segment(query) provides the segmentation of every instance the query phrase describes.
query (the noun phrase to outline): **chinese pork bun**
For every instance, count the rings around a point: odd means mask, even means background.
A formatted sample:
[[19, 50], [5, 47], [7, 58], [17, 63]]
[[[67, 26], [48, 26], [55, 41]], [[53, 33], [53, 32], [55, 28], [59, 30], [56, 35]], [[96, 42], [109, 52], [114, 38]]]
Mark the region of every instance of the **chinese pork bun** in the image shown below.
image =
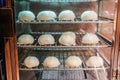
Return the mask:
[[61, 11], [58, 16], [59, 20], [62, 21], [67, 20], [74, 21], [75, 17], [75, 15], [73, 11], [69, 10], [63, 10], [65, 11]]
[[40, 11], [37, 16], [37, 20], [41, 20], [46, 21], [47, 20], [51, 20], [55, 21], [55, 18], [57, 18], [57, 16], [55, 12], [50, 10], [45, 10], [47, 11]]
[[41, 45], [45, 45], [54, 44], [55, 42], [55, 40], [53, 36], [49, 34], [45, 34], [41, 35], [38, 39], [38, 43]]
[[71, 31], [66, 31], [68, 32], [64, 32], [63, 35], [69, 35], [73, 37], [73, 38], [77, 38], [76, 37], [75, 33]]
[[39, 65], [39, 61], [37, 57], [33, 56], [29, 56], [25, 58], [24, 62], [25, 66], [29, 68], [36, 67]]
[[94, 11], [89, 11], [91, 10], [87, 11], [84, 11], [81, 15], [81, 20], [98, 20], [98, 17], [96, 12]]
[[87, 61], [87, 63], [86, 61], [87, 66], [92, 67], [99, 67], [103, 66], [103, 59], [101, 57], [97, 56], [91, 56]]
[[43, 66], [46, 67], [52, 68], [53, 67], [58, 67], [60, 64], [59, 60], [55, 57], [53, 56], [50, 56], [46, 57], [43, 63]]
[[29, 11], [25, 10], [27, 11], [20, 11], [18, 15], [18, 20], [25, 21], [30, 21], [35, 20], [35, 16], [33, 12]]
[[82, 62], [82, 60], [77, 56], [70, 56], [65, 60], [65, 64], [70, 67], [77, 67], [81, 66]]
[[18, 43], [23, 44], [33, 44], [34, 40], [33, 36], [29, 34], [23, 34], [21, 35], [20, 35], [18, 39]]
[[82, 44], [97, 44], [99, 42], [99, 38], [97, 37], [98, 36], [93, 33], [88, 33], [86, 34], [82, 37]]
[[76, 45], [76, 37], [74, 33], [70, 32], [66, 32], [62, 34], [59, 39], [59, 43], [63, 45], [68, 46]]

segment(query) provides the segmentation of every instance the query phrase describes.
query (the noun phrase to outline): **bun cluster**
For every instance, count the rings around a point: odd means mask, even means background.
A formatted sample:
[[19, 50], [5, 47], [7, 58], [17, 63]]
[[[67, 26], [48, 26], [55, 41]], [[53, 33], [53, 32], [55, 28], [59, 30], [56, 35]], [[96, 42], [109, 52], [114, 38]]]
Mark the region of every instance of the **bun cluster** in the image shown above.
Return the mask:
[[[64, 21], [69, 20], [67, 21], [71, 20], [69, 21], [74, 21], [76, 17], [75, 13], [71, 10], [64, 10], [59, 13], [57, 17], [57, 14], [53, 11], [49, 10], [46, 10], [38, 12], [37, 16], [36, 17], [37, 20], [42, 21], [47, 20], [51, 20], [56, 21], [57, 18], [59, 22], [60, 21]], [[28, 10], [24, 11], [20, 11], [18, 15], [18, 20], [25, 21], [30, 21], [35, 20], [35, 16], [33, 12]], [[98, 17], [96, 12], [91, 10], [88, 10], [83, 12], [81, 13], [83, 14], [79, 15], [82, 21], [83, 20], [98, 20]]]
[[[43, 61], [42, 65], [45, 67], [51, 68], [58, 67], [61, 63], [57, 57], [53, 56], [50, 56], [46, 57]], [[86, 65], [89, 67], [99, 67], [104, 66], [104, 64], [103, 59], [99, 56], [91, 56], [91, 58], [90, 56], [86, 62]], [[68, 67], [80, 67], [82, 64], [82, 59], [78, 56], [70, 56], [66, 58], [65, 61], [65, 65]], [[37, 57], [33, 56], [27, 56], [24, 60], [24, 65], [29, 68], [38, 67], [40, 63], [39, 59]]]

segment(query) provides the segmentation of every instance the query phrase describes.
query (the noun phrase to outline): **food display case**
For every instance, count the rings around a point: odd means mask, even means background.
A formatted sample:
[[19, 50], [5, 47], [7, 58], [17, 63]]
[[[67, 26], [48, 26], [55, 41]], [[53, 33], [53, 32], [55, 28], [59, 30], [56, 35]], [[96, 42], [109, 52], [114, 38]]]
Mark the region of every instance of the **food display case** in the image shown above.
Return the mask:
[[5, 48], [6, 64], [10, 66], [6, 65], [7, 79], [10, 80], [119, 80], [119, 52], [119, 36], [120, 32], [119, 25], [120, 25], [119, 21], [120, 15], [119, 17], [120, 9], [119, 0], [17, 0], [11, 1], [12, 19], [11, 23], [14, 29], [7, 31], [14, 33], [9, 36], [3, 38], [5, 43]]

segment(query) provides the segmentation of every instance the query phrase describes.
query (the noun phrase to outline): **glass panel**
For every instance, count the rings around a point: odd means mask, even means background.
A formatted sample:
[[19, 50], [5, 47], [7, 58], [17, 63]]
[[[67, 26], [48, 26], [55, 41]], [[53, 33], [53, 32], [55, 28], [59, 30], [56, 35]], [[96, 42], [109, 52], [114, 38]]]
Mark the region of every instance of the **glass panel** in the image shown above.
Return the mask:
[[[114, 39], [114, 35], [116, 24], [115, 26], [116, 12], [116, 5], [117, 1], [113, 0], [16, 0], [15, 3], [15, 16], [16, 20], [17, 42], [18, 49], [19, 63], [19, 71], [20, 75], [19, 76], [20, 80], [59, 80], [109, 80], [110, 76], [110, 65], [111, 67], [110, 61]], [[66, 61], [71, 57], [73, 57], [70, 61]], [[48, 57], [48, 62], [44, 60]], [[51, 59], [51, 55], [53, 57], [54, 55], [54, 59]], [[111, 4], [110, 8], [108, 6]], [[64, 32], [69, 32], [67, 33]]]

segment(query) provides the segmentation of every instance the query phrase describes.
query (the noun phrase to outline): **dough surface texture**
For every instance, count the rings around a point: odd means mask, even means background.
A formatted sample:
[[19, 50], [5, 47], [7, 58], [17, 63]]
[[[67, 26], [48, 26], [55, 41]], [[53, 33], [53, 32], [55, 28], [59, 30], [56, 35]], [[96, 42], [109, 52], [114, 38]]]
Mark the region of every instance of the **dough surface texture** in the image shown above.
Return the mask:
[[18, 15], [18, 19], [22, 21], [27, 20], [25, 21], [30, 21], [35, 19], [35, 16], [33, 12], [29, 11], [20, 11]]
[[52, 68], [53, 67], [58, 67], [60, 64], [59, 60], [55, 57], [53, 56], [48, 56], [50, 57], [46, 57], [43, 63], [43, 66], [46, 67]]
[[82, 60], [77, 56], [70, 56], [65, 60], [65, 64], [70, 67], [77, 67], [81, 66], [82, 62]]
[[87, 61], [87, 63], [86, 61], [87, 66], [92, 67], [98, 67], [103, 66], [103, 59], [101, 57], [97, 56], [91, 56]]
[[23, 44], [33, 44], [34, 40], [33, 36], [29, 34], [25, 34], [21, 35], [18, 39], [18, 43]]
[[37, 20], [55, 20], [56, 17], [57, 19], [57, 16], [55, 12], [53, 11], [47, 10], [49, 11], [43, 11], [39, 12], [37, 16]]
[[82, 38], [82, 43], [85, 44], [96, 44], [100, 41], [96, 34], [92, 33], [89, 33], [85, 34]]
[[38, 43], [41, 45], [43, 45], [54, 44], [55, 42], [55, 40], [53, 36], [49, 34], [43, 34], [45, 35], [41, 35], [38, 39]]
[[61, 11], [58, 16], [59, 20], [70, 20], [74, 21], [75, 17], [75, 15], [73, 11], [69, 10], [63, 10], [65, 11]]
[[96, 12], [94, 11], [84, 11], [81, 15], [81, 20], [98, 20], [98, 17]]
[[37, 57], [33, 56], [29, 56], [25, 58], [24, 63], [26, 67], [30, 68], [39, 66], [39, 61]]

